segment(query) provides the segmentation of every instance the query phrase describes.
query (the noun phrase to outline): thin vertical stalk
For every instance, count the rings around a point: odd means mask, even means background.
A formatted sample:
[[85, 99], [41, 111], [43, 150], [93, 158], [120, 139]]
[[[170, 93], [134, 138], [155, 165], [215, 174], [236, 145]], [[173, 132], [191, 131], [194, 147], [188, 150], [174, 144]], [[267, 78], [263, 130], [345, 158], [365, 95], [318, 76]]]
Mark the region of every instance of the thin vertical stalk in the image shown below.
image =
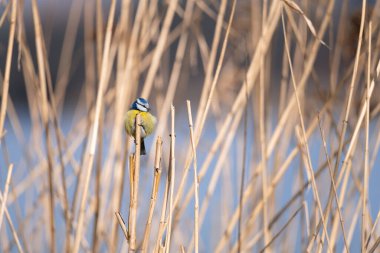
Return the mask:
[[75, 237], [74, 244], [73, 253], [77, 253], [79, 250], [82, 237], [84, 219], [85, 207], [91, 175], [96, 147], [100, 116], [101, 108], [103, 104], [103, 98], [105, 89], [107, 85], [107, 71], [110, 67], [109, 66], [110, 62], [109, 61], [110, 48], [112, 33], [112, 29], [114, 20], [116, 4], [116, 0], [112, 0], [111, 3], [107, 26], [104, 50], [103, 49], [102, 63], [100, 75], [99, 85], [95, 108], [95, 117], [87, 146], [87, 156], [86, 160], [85, 165], [86, 172], [82, 198], [80, 204], [79, 216], [77, 223], [77, 233]]
[[198, 253], [199, 249], [199, 200], [198, 191], [199, 185], [197, 167], [196, 145], [195, 142], [194, 138], [193, 121], [191, 109], [191, 104], [189, 100], [187, 100], [188, 119], [190, 131], [190, 136], [193, 155], [194, 178], [194, 194], [195, 198], [194, 209], [194, 247], [195, 253]]
[[169, 180], [170, 186], [169, 207], [167, 231], [165, 245], [165, 252], [168, 253], [170, 249], [171, 234], [171, 230], [173, 211], [174, 207], [173, 206], [174, 188], [175, 178], [175, 129], [174, 131], [175, 123], [175, 109], [172, 103], [171, 108], [171, 129], [170, 140], [171, 138], [170, 147], [170, 172], [169, 170], [170, 176], [170, 182]]
[[142, 252], [147, 252], [150, 235], [151, 227], [153, 216], [154, 211], [157, 199], [158, 190], [162, 171], [161, 166], [162, 141], [161, 137], [158, 137], [156, 143], [155, 161], [154, 164], [154, 175], [153, 184], [150, 203], [149, 213], [145, 229], [143, 241], [141, 249]]
[[6, 206], [7, 199], [9, 190], [9, 186], [12, 174], [13, 168], [13, 164], [10, 164], [8, 170], [5, 186], [3, 193], [3, 197], [1, 202], [0, 211], [0, 231], [1, 229], [2, 223]]
[[49, 198], [50, 231], [51, 241], [51, 252], [56, 252], [55, 245], [55, 223], [54, 210], [55, 204], [54, 197], [53, 174], [53, 162], [51, 145], [50, 141], [49, 120], [49, 107], [47, 95], [47, 91], [46, 76], [44, 59], [43, 38], [41, 23], [37, 4], [36, 0], [32, 0], [32, 5], [33, 17], [35, 32], [35, 36], [37, 56], [38, 66], [38, 74], [40, 85], [41, 96], [42, 100], [41, 107], [41, 115], [43, 123], [45, 130], [45, 141], [47, 151], [48, 169]]
[[132, 196], [130, 203], [129, 226], [130, 241], [129, 248], [129, 252], [136, 252], [137, 250], [136, 228], [137, 216], [138, 194], [139, 183], [140, 163], [141, 136], [141, 129], [140, 127], [142, 123], [140, 114], [137, 113], [135, 123], [135, 151], [134, 158], [133, 179], [132, 183], [133, 187]]
[[146, 79], [144, 84], [142, 93], [142, 97], [148, 98], [150, 94], [156, 74], [161, 62], [160, 60], [164, 51], [170, 29], [178, 2], [178, 0], [170, 0], [166, 15], [163, 23], [163, 27], [160, 34], [154, 53], [153, 57], [152, 62], [148, 71]]
[[281, 15], [282, 21], [282, 25], [284, 38], [288, 61], [289, 61], [289, 66], [294, 90], [296, 99], [298, 112], [301, 124], [303, 143], [305, 150], [306, 148], [307, 161], [307, 165], [311, 177], [312, 187], [314, 195], [313, 195], [316, 202], [317, 202], [319, 214], [321, 215], [322, 222], [324, 231], [326, 235], [328, 247], [328, 251], [331, 252], [330, 243], [328, 236], [326, 224], [324, 219], [323, 212], [316, 183], [313, 169], [311, 161], [307, 138], [306, 133], [300, 102], [299, 100], [297, 87], [293, 71], [290, 55], [288, 41], [287, 43], [285, 24], [283, 11]]
[[327, 145], [325, 139], [324, 132], [323, 132], [319, 116], [319, 113], [318, 116], [319, 127], [321, 135], [324, 150], [328, 166], [329, 172], [330, 177], [333, 191], [337, 207], [343, 236], [345, 248], [348, 253], [349, 251], [349, 246], [347, 242], [347, 238], [346, 238], [344, 225], [343, 216], [341, 212], [341, 206], [339, 203], [335, 181], [333, 173], [333, 169], [331, 164], [330, 161], [327, 150]]
[[10, 74], [11, 70], [12, 58], [13, 49], [15, 33], [16, 22], [17, 8], [17, 0], [13, 0], [12, 3], [11, 17], [10, 22], [10, 26], [7, 51], [5, 68], [3, 84], [2, 85], [2, 96], [0, 114], [0, 140], [2, 139], [3, 135], [4, 125], [7, 107], [9, 86]]
[[369, 23], [368, 46], [367, 72], [366, 89], [366, 96], [365, 103], [367, 104], [366, 111], [365, 134], [365, 140], [364, 163], [363, 187], [362, 208], [362, 213], [361, 236], [361, 252], [366, 252], [366, 241], [367, 233], [366, 235], [367, 225], [367, 213], [368, 191], [368, 172], [369, 174], [368, 165], [368, 157], [369, 135], [369, 130], [370, 100], [369, 90], [370, 86], [371, 59], [371, 51], [372, 29], [372, 22]]

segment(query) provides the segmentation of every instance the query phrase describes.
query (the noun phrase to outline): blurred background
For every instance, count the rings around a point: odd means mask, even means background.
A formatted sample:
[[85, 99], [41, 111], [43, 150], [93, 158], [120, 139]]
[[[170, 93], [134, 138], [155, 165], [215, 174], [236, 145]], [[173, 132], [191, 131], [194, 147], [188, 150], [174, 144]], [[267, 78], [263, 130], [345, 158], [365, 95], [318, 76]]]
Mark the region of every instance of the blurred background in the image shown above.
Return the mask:
[[[377, 222], [380, 206], [379, 177], [380, 113], [378, 78], [379, 66], [379, 1], [287, 0], [218, 1], [188, 0], [103, 1], [99, 0], [41, 1], [2, 0], [0, 4], [0, 71], [1, 93], [0, 126], [1, 140], [0, 173], [0, 252], [131, 252], [130, 238], [125, 238], [114, 212], [120, 212], [127, 227], [130, 219], [131, 184], [129, 156], [134, 153], [134, 141], [124, 131], [125, 114], [136, 97], [147, 98], [157, 121], [155, 132], [145, 140], [149, 154], [141, 157], [136, 233], [138, 251], [161, 252], [165, 250], [191, 252], [359, 252], [377, 252], [380, 238]], [[146, 235], [151, 199], [157, 136], [162, 137], [161, 178], [152, 215], [151, 232]], [[193, 160], [186, 100], [191, 102], [197, 160]], [[194, 174], [197, 169], [199, 183], [199, 210], [195, 209]], [[175, 109], [175, 147], [171, 146], [171, 103]], [[170, 177], [169, 168], [175, 168], [175, 178]], [[175, 164], [169, 162], [175, 150]], [[173, 192], [165, 190], [173, 184]], [[160, 224], [165, 224], [161, 235]]]

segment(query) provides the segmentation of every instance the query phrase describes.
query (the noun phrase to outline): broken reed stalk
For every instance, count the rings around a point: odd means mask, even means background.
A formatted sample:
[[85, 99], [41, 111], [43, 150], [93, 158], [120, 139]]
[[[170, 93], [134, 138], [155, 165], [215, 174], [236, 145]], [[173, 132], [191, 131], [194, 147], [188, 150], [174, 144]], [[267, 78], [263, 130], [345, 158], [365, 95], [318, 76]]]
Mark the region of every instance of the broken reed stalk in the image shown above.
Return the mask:
[[193, 157], [194, 179], [194, 194], [195, 198], [194, 207], [194, 247], [195, 253], [198, 253], [199, 237], [199, 200], [198, 191], [199, 185], [197, 168], [197, 164], [196, 147], [194, 136], [193, 123], [191, 108], [191, 101], [187, 100], [188, 120], [189, 121], [190, 135], [192, 149]]
[[0, 213], [0, 230], [1, 232], [2, 220], [3, 222], [4, 213], [6, 208], [6, 204], [9, 190], [9, 186], [13, 169], [13, 164], [10, 164], [8, 170], [5, 186], [3, 194], [3, 197], [1, 202]]
[[161, 163], [162, 144], [162, 140], [160, 136], [158, 136], [156, 143], [155, 161], [154, 164], [154, 175], [153, 184], [150, 203], [148, 219], [146, 224], [143, 241], [141, 249], [142, 252], [146, 252], [147, 250], [150, 236], [151, 226], [154, 211], [157, 199], [157, 197], [161, 175], [162, 170], [160, 165]]
[[172, 219], [174, 207], [173, 206], [174, 191], [175, 173], [175, 133], [174, 129], [175, 125], [175, 109], [172, 103], [171, 108], [171, 128], [170, 141], [171, 139], [170, 146], [170, 166], [169, 171], [170, 175], [169, 180], [170, 186], [169, 205], [168, 222], [166, 238], [165, 243], [165, 252], [168, 253], [170, 248], [171, 233], [172, 227]]
[[130, 202], [129, 225], [128, 231], [130, 236], [129, 247], [129, 252], [137, 252], [136, 233], [137, 207], [138, 203], [138, 192], [139, 182], [140, 162], [141, 140], [141, 129], [140, 127], [142, 123], [140, 114], [137, 114], [135, 121], [135, 150], [133, 167], [131, 167], [131, 171], [133, 171], [133, 176], [131, 179], [131, 183], [132, 193]]

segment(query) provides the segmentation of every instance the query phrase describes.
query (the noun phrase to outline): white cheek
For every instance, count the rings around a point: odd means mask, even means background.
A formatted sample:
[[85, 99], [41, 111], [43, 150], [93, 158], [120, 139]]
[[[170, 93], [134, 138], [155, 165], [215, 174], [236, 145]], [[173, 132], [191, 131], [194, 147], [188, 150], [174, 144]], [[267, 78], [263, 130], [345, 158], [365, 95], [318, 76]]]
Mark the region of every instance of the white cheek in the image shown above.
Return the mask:
[[147, 110], [147, 109], [139, 104], [137, 104], [137, 109], [140, 111], [146, 112]]

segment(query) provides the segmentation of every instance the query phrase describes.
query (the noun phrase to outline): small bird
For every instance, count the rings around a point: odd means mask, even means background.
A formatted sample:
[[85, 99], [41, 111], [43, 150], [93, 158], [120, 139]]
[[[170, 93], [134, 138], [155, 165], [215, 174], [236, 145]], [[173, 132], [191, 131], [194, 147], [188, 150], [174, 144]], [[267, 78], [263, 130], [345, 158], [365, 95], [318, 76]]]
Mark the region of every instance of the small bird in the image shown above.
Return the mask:
[[135, 130], [135, 126], [136, 116], [140, 113], [141, 123], [141, 145], [140, 154], [145, 156], [146, 152], [144, 141], [144, 138], [152, 133], [155, 127], [156, 122], [156, 118], [149, 112], [150, 108], [149, 104], [147, 100], [143, 98], [139, 98], [133, 102], [131, 106], [126, 115], [125, 124], [125, 128], [127, 133], [135, 138], [136, 131]]

